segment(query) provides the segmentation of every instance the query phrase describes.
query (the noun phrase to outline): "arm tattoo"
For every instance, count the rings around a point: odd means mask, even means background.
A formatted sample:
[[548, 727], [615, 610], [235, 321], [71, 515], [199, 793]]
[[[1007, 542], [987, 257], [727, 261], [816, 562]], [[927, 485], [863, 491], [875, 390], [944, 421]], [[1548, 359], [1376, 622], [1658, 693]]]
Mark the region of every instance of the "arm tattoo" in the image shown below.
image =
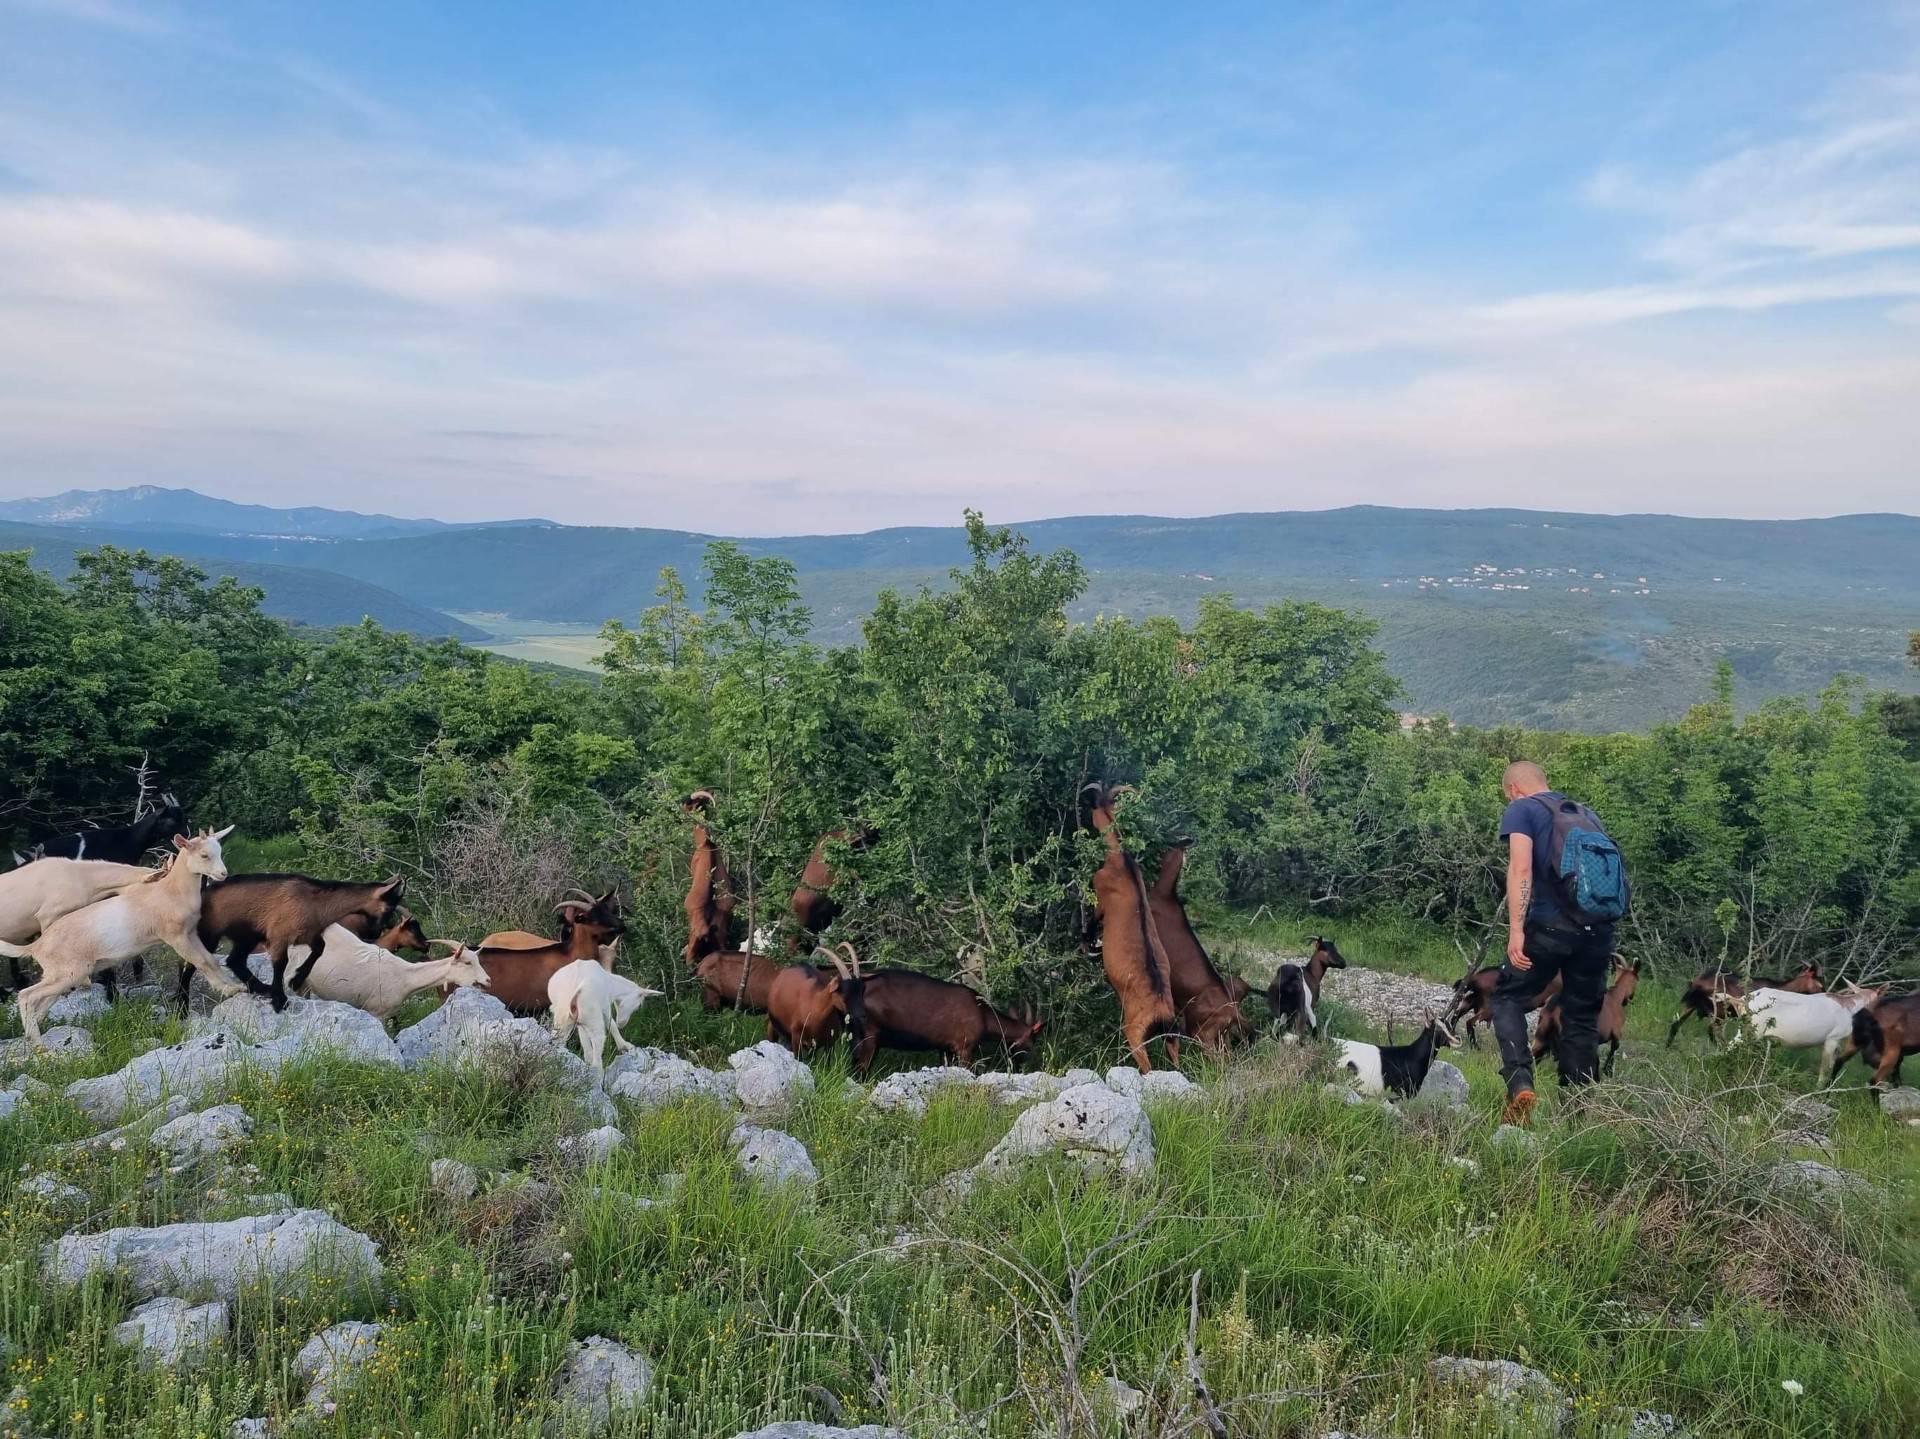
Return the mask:
[[1519, 913], [1513, 917], [1516, 921], [1523, 920], [1529, 911], [1533, 884], [1532, 876], [1530, 873], [1522, 877], [1519, 887]]

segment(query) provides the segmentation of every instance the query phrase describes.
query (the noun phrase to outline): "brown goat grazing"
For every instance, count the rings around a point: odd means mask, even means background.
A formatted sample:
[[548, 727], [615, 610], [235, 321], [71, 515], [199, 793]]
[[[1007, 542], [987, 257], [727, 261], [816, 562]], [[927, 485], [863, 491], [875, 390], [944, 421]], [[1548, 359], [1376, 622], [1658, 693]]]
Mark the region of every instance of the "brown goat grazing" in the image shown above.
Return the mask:
[[696, 966], [705, 955], [726, 950], [731, 946], [732, 915], [736, 903], [728, 867], [703, 817], [711, 810], [715, 797], [708, 791], [700, 789], [682, 801], [683, 811], [696, 816], [693, 831], [693, 845], [690, 861], [690, 884], [684, 903], [690, 932], [683, 956], [688, 967]]
[[1749, 985], [1736, 974], [1723, 969], [1703, 971], [1689, 985], [1670, 1025], [1666, 1043], [1670, 1048], [1683, 1023], [1694, 1016], [1707, 1021], [1710, 1041], [1718, 1045], [1722, 1025], [1737, 1012], [1732, 1002], [1755, 990], [1772, 988], [1806, 995], [1824, 992], [1824, 982], [1817, 964], [1808, 961], [1797, 973], [1782, 979], [1755, 978]]
[[1250, 993], [1250, 988], [1240, 976], [1224, 977], [1214, 966], [1192, 926], [1179, 893], [1179, 879], [1188, 847], [1183, 842], [1165, 850], [1155, 882], [1148, 894], [1148, 906], [1169, 962], [1171, 985], [1182, 1031], [1211, 1052], [1220, 1053], [1230, 1041], [1251, 1039], [1255, 1030], [1238, 1009], [1239, 1001]]
[[1091, 784], [1081, 791], [1095, 794], [1090, 818], [1094, 829], [1105, 841], [1106, 857], [1093, 876], [1103, 969], [1120, 1002], [1125, 1040], [1134, 1063], [1143, 1073], [1152, 1070], [1145, 1044], [1164, 1035], [1169, 1062], [1178, 1067], [1179, 1023], [1171, 986], [1169, 961], [1156, 927], [1139, 866], [1121, 845], [1111, 804], [1121, 791]]
[[820, 1045], [829, 1043], [846, 1027], [849, 1009], [849, 991], [859, 983], [857, 977], [834, 952], [820, 948], [815, 952], [830, 959], [837, 973], [831, 976], [809, 962], [781, 967], [771, 980], [767, 1002], [767, 1038], [784, 1043], [797, 1058], [804, 1058]]
[[[1443, 1019], [1449, 1026], [1465, 1019], [1465, 1036], [1470, 1047], [1479, 1048], [1477, 1026], [1492, 1021], [1492, 1000], [1503, 966], [1496, 964], [1471, 969], [1455, 986], [1453, 1000]], [[1543, 988], [1528, 1001], [1522, 1012], [1529, 1013], [1542, 1008], [1559, 996], [1564, 980], [1557, 972]]]
[[[701, 983], [701, 1001], [704, 1009], [738, 1008], [746, 1011], [763, 1012], [767, 1010], [772, 983], [782, 967], [766, 955], [751, 955], [744, 951], [725, 951], [706, 955], [696, 967], [695, 972]], [[742, 966], [747, 966], [745, 992], [742, 996]]]
[[871, 827], [830, 831], [818, 840], [803, 871], [800, 883], [792, 893], [789, 908], [798, 930], [788, 937], [788, 949], [791, 954], [805, 936], [819, 936], [843, 910], [830, 892], [840, 877], [827, 860], [829, 843], [839, 843], [856, 852], [866, 848], [879, 836]]
[[621, 933], [622, 921], [616, 891], [610, 890], [589, 904], [574, 900], [555, 907], [566, 921], [564, 941], [551, 942], [535, 948], [480, 948], [479, 957], [488, 977], [487, 991], [517, 1014], [539, 1015], [549, 1007], [548, 983], [557, 971], [578, 959], [592, 959], [611, 970], [610, 951], [603, 952], [602, 946], [610, 946]]
[[1920, 993], [1884, 999], [1854, 1013], [1850, 1040], [1840, 1052], [1834, 1068], [1835, 1075], [1857, 1051], [1872, 1074], [1871, 1083], [1877, 1090], [1899, 1082], [1901, 1068], [1906, 1056], [1920, 1051]]
[[888, 969], [865, 974], [848, 990], [849, 1018], [856, 1067], [864, 1076], [878, 1047], [907, 1051], [936, 1051], [960, 1065], [970, 1065], [984, 1044], [999, 1044], [1015, 1062], [1027, 1057], [1044, 1021], [1029, 1014], [1018, 1017], [995, 1009], [969, 987], [912, 971]]
[[1296, 1035], [1303, 1036], [1318, 1029], [1317, 1009], [1323, 977], [1329, 968], [1347, 969], [1348, 965], [1332, 939], [1315, 935], [1311, 941], [1313, 947], [1306, 964], [1282, 964], [1276, 971], [1266, 991], [1266, 998], [1271, 1015], [1284, 1026], [1290, 1023]]
[[[1612, 982], [1604, 996], [1597, 1022], [1597, 1041], [1610, 1047], [1601, 1072], [1611, 1076], [1624, 1038], [1625, 1019], [1624, 1010], [1634, 996], [1639, 976], [1639, 964], [1614, 955], [1615, 969]], [[1537, 1023], [1531, 1051], [1537, 1061], [1558, 1041], [1564, 1026], [1562, 1005], [1557, 994], [1553, 1002], [1544, 1007]]]
[[[231, 941], [226, 966], [252, 992], [269, 996], [276, 1011], [286, 1008], [288, 952], [295, 944], [308, 946], [308, 956], [293, 977], [293, 988], [301, 988], [324, 949], [324, 931], [330, 924], [342, 924], [364, 937], [390, 929], [396, 921], [403, 882], [399, 874], [381, 882], [361, 883], [315, 879], [299, 874], [256, 873], [231, 877], [206, 887], [198, 928], [201, 943], [214, 952], [222, 941]], [[247, 957], [262, 947], [268, 952], [273, 969], [271, 984], [261, 983], [248, 968]], [[181, 968], [178, 1002], [184, 1010], [191, 969]]]

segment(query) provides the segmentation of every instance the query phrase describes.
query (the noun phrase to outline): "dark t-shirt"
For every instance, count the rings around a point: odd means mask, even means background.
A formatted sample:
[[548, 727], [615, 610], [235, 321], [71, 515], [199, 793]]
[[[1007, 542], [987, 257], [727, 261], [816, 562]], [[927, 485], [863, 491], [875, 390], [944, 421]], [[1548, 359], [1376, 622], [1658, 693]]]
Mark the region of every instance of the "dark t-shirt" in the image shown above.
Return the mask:
[[1502, 815], [1498, 835], [1503, 842], [1516, 833], [1528, 835], [1532, 841], [1533, 886], [1527, 919], [1537, 922], [1550, 922], [1561, 918], [1563, 913], [1557, 897], [1550, 869], [1550, 845], [1554, 811], [1564, 796], [1553, 790], [1511, 801]]

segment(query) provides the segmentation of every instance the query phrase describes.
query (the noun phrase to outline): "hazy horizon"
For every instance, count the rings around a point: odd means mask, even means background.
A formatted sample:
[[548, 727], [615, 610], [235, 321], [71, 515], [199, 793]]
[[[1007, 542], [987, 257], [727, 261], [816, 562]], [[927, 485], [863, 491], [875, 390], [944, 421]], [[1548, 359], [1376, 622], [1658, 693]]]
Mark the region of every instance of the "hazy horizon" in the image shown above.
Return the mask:
[[713, 7], [681, 14], [573, 0], [538, 9], [392, 4], [193, 6], [163, 0], [0, 0], [0, 499], [155, 483], [252, 503], [479, 520], [518, 516], [756, 536], [955, 524], [963, 507], [1046, 518], [1328, 510], [1354, 505], [1768, 519], [1911, 512], [1920, 482], [1920, 7], [1908, 0], [1449, 13], [1389, 2], [1177, 11], [1154, 5]]

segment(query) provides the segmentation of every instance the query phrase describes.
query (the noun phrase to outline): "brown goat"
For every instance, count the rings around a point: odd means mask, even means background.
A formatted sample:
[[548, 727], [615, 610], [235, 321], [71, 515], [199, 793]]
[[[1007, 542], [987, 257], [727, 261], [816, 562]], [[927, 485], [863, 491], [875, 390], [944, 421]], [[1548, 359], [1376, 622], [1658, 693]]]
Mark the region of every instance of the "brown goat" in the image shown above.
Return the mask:
[[1107, 855], [1092, 877], [1100, 935], [1103, 969], [1121, 1004], [1124, 1036], [1133, 1061], [1143, 1073], [1152, 1069], [1145, 1045], [1155, 1037], [1165, 1036], [1169, 1062], [1178, 1067], [1179, 1022], [1170, 982], [1170, 964], [1154, 921], [1140, 867], [1121, 845], [1111, 803], [1121, 791], [1092, 784], [1081, 791], [1095, 796], [1090, 818], [1094, 829], [1104, 840]]
[[[372, 933], [384, 932], [394, 924], [403, 883], [401, 875], [371, 883], [319, 880], [296, 874], [258, 873], [234, 876], [207, 886], [203, 898], [198, 930], [202, 945], [214, 952], [222, 941], [231, 941], [226, 966], [252, 992], [269, 996], [276, 1011], [286, 1008], [288, 952], [295, 944], [308, 946], [308, 956], [293, 977], [293, 988], [301, 988], [324, 949], [324, 930], [336, 922], [361, 931], [352, 920]], [[264, 946], [273, 969], [270, 985], [257, 980], [247, 965], [247, 957]], [[185, 1008], [190, 967], [181, 968], [178, 1002]]]
[[1750, 991], [1769, 988], [1804, 994], [1823, 993], [1824, 983], [1817, 964], [1809, 962], [1793, 975], [1780, 979], [1755, 978], [1749, 985], [1736, 974], [1722, 969], [1703, 971], [1690, 983], [1670, 1024], [1666, 1043], [1670, 1048], [1683, 1022], [1696, 1017], [1707, 1021], [1710, 1040], [1717, 1045], [1724, 1022], [1735, 1015], [1736, 1009], [1729, 1001], [1741, 999]]
[[[744, 951], [725, 951], [706, 955], [696, 967], [695, 972], [701, 983], [701, 1001], [704, 1009], [738, 1008], [745, 1011], [762, 1012], [767, 1010], [772, 983], [782, 966], [765, 955], [750, 955]], [[741, 988], [743, 966], [749, 963], [744, 994]]]
[[864, 1076], [878, 1047], [909, 1051], [937, 1051], [957, 1065], [970, 1065], [983, 1045], [997, 1042], [1014, 1061], [1026, 1058], [1045, 1021], [1030, 1015], [1016, 1016], [997, 1010], [967, 986], [908, 970], [886, 969], [863, 975], [848, 990], [850, 1023], [856, 1068]]
[[843, 910], [830, 892], [840, 877], [828, 861], [827, 852], [830, 843], [842, 844], [854, 852], [864, 849], [877, 838], [877, 832], [870, 828], [856, 830], [835, 830], [823, 835], [817, 842], [803, 871], [801, 881], [791, 895], [789, 908], [798, 930], [788, 937], [789, 953], [793, 952], [804, 937], [818, 937]]
[[556, 944], [564, 946], [570, 942], [571, 920], [567, 917], [572, 911], [571, 906], [576, 899], [589, 908], [596, 902], [596, 897], [585, 890], [575, 887], [566, 891], [560, 904], [555, 907], [555, 912], [561, 916], [557, 937], [548, 937], [529, 931], [517, 929], [495, 932], [485, 937], [476, 948], [515, 949], [537, 949]]
[[1834, 1075], [1857, 1051], [1872, 1074], [1871, 1084], [1881, 1090], [1890, 1083], [1898, 1084], [1904, 1057], [1920, 1051], [1920, 993], [1882, 999], [1854, 1013], [1850, 1038], [1838, 1055]]
[[[1604, 995], [1597, 1022], [1597, 1041], [1610, 1047], [1601, 1073], [1611, 1076], [1624, 1038], [1625, 1021], [1624, 1010], [1634, 996], [1639, 976], [1639, 964], [1614, 955], [1615, 969], [1612, 982]], [[1532, 1042], [1532, 1053], [1537, 1061], [1557, 1042], [1564, 1026], [1561, 998], [1557, 997], [1542, 1010]]]
[[710, 791], [700, 790], [688, 796], [682, 803], [683, 811], [696, 816], [690, 862], [690, 884], [684, 902], [689, 934], [683, 957], [689, 967], [696, 966], [705, 955], [726, 950], [731, 946], [732, 914], [736, 903], [729, 870], [703, 816], [711, 810], [715, 798]]
[[767, 1038], [784, 1043], [797, 1058], [804, 1058], [816, 1048], [831, 1041], [846, 1027], [849, 1008], [848, 990], [858, 981], [835, 953], [822, 949], [815, 951], [829, 958], [838, 974], [830, 975], [808, 962], [781, 967], [770, 982], [767, 1003]]
[[360, 938], [392, 953], [405, 949], [411, 949], [423, 954], [429, 952], [430, 942], [416, 917], [405, 906], [396, 906], [392, 914], [384, 925], [376, 925], [357, 914], [342, 922], [342, 926]]
[[[1449, 1026], [1465, 1019], [1465, 1035], [1469, 1045], [1478, 1049], [1477, 1026], [1491, 1023], [1493, 997], [1503, 966], [1497, 964], [1478, 967], [1469, 971], [1454, 987], [1454, 998], [1443, 1019]], [[1539, 1010], [1559, 996], [1563, 982], [1562, 974], [1556, 973], [1549, 981], [1522, 1009], [1523, 1014]]]
[[1211, 1052], [1222, 1052], [1230, 1041], [1250, 1039], [1255, 1031], [1239, 1010], [1238, 1003], [1252, 991], [1240, 976], [1224, 977], [1214, 966], [1192, 926], [1178, 891], [1187, 848], [1183, 843], [1171, 846], [1163, 853], [1158, 874], [1148, 896], [1149, 909], [1169, 962], [1171, 986], [1182, 1030]]
[[488, 976], [487, 991], [517, 1014], [538, 1015], [549, 1007], [548, 984], [555, 973], [574, 960], [591, 959], [610, 969], [609, 955], [601, 951], [619, 936], [622, 923], [616, 891], [610, 890], [589, 904], [572, 900], [556, 908], [568, 922], [564, 942], [551, 942], [536, 948], [480, 948], [479, 959]]

